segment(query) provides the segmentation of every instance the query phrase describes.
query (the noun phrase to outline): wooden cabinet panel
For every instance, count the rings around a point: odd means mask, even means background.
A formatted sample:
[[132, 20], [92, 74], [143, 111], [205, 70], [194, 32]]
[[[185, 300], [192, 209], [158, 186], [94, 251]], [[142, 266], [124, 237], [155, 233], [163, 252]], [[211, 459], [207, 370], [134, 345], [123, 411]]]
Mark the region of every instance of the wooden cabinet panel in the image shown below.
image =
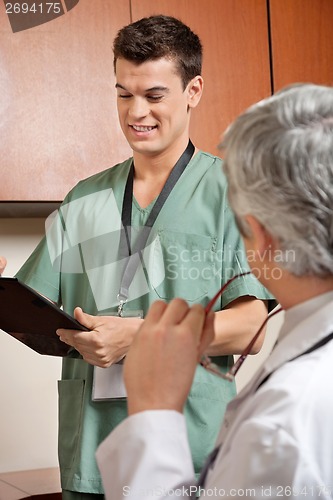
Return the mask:
[[112, 42], [117, 30], [130, 21], [129, 3], [115, 0], [80, 0], [72, 9], [56, 19], [36, 27], [13, 33], [2, 2], [0, 6], [0, 167], [0, 201], [47, 201], [62, 200], [67, 191], [79, 180], [122, 160], [131, 153], [118, 124], [114, 84]]
[[332, 34], [333, 18], [333, 0], [270, 0], [270, 9], [272, 52], [272, 62], [274, 89], [275, 91], [292, 82], [310, 82], [333, 85], [333, 38]]
[[243, 110], [251, 104], [270, 94], [270, 76], [266, 0], [158, 0], [154, 2], [150, 0], [131, 0], [133, 20], [152, 14], [165, 14], [177, 17], [190, 26], [201, 38], [204, 49], [203, 75], [205, 82], [204, 95], [197, 109], [193, 112], [191, 137], [196, 145], [216, 155], [221, 134], [229, 123]]
[[[203, 74], [205, 81], [204, 95], [199, 106], [193, 113], [191, 137], [199, 147], [216, 154], [221, 134], [229, 123], [246, 107], [271, 93], [271, 63], [274, 91], [291, 82], [310, 81], [333, 85], [333, 39], [331, 32], [333, 21], [333, 0], [269, 0], [269, 16], [265, 0], [131, 0], [127, 2], [112, 0], [61, 0], [62, 10], [72, 9], [49, 22], [14, 33], [5, 11], [5, 2], [0, 2], [0, 202], [47, 202], [60, 201], [71, 187], [79, 180], [122, 160], [131, 153], [118, 124], [114, 85], [112, 43], [117, 30], [129, 22], [151, 14], [166, 14], [179, 17], [199, 34], [204, 46]], [[270, 28], [272, 62], [269, 61], [269, 20]]]

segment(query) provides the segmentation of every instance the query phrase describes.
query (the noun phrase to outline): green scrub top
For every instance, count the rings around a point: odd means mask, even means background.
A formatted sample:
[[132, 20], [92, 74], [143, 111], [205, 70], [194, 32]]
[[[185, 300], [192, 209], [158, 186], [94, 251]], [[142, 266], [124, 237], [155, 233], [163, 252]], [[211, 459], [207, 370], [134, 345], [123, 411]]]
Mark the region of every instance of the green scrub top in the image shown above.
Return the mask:
[[[190, 303], [206, 304], [221, 286], [234, 275], [248, 270], [244, 248], [227, 200], [227, 189], [221, 159], [200, 151], [193, 157], [165, 203], [155, 222], [131, 287], [126, 310], [143, 310], [144, 315], [152, 303], [159, 298], [168, 301], [175, 297], [181, 297]], [[117, 310], [117, 297], [126, 260], [121, 246], [122, 238], [121, 212], [125, 185], [132, 159], [124, 162], [79, 182], [66, 197], [59, 210], [47, 219], [45, 237], [17, 274], [20, 279], [63, 307], [70, 315], [78, 305], [89, 314], [106, 315]], [[127, 415], [126, 400], [92, 401], [93, 367], [77, 356], [63, 359], [62, 379], [59, 383], [59, 457], [62, 489], [91, 493], [103, 493], [102, 483], [95, 459], [95, 452], [99, 444]], [[235, 385], [217, 377], [198, 366], [185, 410], [190, 444], [196, 472], [200, 471], [205, 458], [213, 448], [226, 406], [235, 394]], [[266, 300], [272, 297], [251, 274], [233, 281], [216, 305], [214, 310], [220, 310], [238, 297], [249, 295]], [[131, 234], [134, 242], [140, 227], [145, 224], [154, 202], [143, 210], [133, 198]], [[232, 356], [215, 357], [213, 361], [226, 371], [233, 361]]]

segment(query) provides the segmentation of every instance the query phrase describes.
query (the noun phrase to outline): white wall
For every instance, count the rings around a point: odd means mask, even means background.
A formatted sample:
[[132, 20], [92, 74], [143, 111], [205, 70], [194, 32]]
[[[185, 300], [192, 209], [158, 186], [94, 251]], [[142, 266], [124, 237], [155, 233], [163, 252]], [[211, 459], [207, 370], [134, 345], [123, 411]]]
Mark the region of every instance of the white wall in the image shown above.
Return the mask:
[[[0, 370], [0, 406], [0, 472], [4, 472], [57, 466], [57, 381], [60, 377], [61, 369], [61, 359], [48, 356], [41, 356], [0, 330], [0, 351], [1, 355]], [[0, 219], [0, 254], [7, 257], [8, 263], [4, 275], [12, 276], [20, 267], [29, 255], [43, 235], [44, 229], [44, 219]]]
[[[1, 403], [0, 418], [0, 472], [4, 472], [57, 466], [57, 381], [60, 377], [61, 369], [61, 359], [48, 356], [41, 356], [0, 330], [0, 351], [1, 355], [0, 370], [0, 399]], [[0, 254], [7, 257], [8, 264], [4, 275], [12, 276], [20, 267], [42, 237], [44, 230], [44, 219], [0, 219]], [[258, 368], [268, 353], [275, 340], [277, 331], [282, 320], [282, 314], [272, 319], [268, 329], [263, 349], [258, 355], [248, 357], [237, 376], [237, 385], [239, 390]]]

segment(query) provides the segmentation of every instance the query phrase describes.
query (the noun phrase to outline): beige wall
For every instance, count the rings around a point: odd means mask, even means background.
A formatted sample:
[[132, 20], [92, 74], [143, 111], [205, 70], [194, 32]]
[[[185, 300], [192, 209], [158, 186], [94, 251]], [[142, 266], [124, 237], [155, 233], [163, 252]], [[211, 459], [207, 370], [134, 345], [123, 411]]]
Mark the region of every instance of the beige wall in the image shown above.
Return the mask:
[[248, 357], [239, 371], [236, 377], [236, 383], [238, 391], [242, 389], [247, 382], [262, 364], [270, 352], [276, 340], [278, 332], [281, 326], [283, 319], [284, 314], [285, 313], [281, 312], [270, 320], [268, 324], [267, 331], [263, 346], [261, 351], [256, 355]]
[[[0, 472], [57, 466], [57, 381], [60, 376], [61, 368], [61, 359], [39, 355], [0, 330], [0, 350], [1, 354], [0, 373], [0, 399], [1, 403], [0, 420]], [[7, 256], [8, 264], [5, 275], [12, 276], [20, 267], [42, 237], [44, 229], [44, 219], [0, 219], [0, 254]], [[248, 358], [237, 376], [238, 389], [242, 387], [267, 355], [271, 346], [275, 342], [276, 334], [282, 318], [273, 318], [266, 337], [263, 350], [257, 355]]]
[[[60, 376], [61, 366], [61, 360], [53, 357], [39, 355], [0, 330], [0, 350], [1, 354], [0, 373], [1, 384], [0, 389], [1, 410], [0, 415], [0, 472], [57, 466], [57, 380]], [[40, 219], [0, 219], [0, 253], [7, 257], [8, 265], [4, 275], [12, 276], [24, 262], [41, 238], [44, 230], [44, 221]]]

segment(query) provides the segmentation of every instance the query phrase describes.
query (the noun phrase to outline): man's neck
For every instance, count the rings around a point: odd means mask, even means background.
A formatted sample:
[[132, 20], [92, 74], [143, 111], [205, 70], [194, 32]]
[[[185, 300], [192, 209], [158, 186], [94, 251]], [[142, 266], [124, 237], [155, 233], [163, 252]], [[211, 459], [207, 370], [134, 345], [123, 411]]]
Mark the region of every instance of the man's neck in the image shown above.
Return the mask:
[[158, 155], [143, 155], [134, 151], [133, 157], [135, 169], [134, 172], [134, 182], [133, 187], [134, 195], [139, 205], [143, 208], [149, 205], [160, 193], [171, 171], [186, 148], [188, 143], [188, 140], [185, 145], [183, 144], [169, 151], [165, 151]]
[[314, 277], [310, 276], [297, 277], [289, 274], [285, 276], [280, 280], [275, 281], [274, 291], [272, 285], [274, 280], [268, 285], [273, 294], [280, 303], [282, 307], [286, 310], [301, 303], [328, 292], [333, 291], [333, 276], [329, 276], [325, 278]]
[[167, 178], [174, 166], [185, 150], [188, 144], [188, 137], [185, 142], [184, 140], [173, 147], [163, 151], [162, 153], [148, 155], [133, 151], [133, 156], [135, 168], [134, 178], [141, 181], [158, 180]]

